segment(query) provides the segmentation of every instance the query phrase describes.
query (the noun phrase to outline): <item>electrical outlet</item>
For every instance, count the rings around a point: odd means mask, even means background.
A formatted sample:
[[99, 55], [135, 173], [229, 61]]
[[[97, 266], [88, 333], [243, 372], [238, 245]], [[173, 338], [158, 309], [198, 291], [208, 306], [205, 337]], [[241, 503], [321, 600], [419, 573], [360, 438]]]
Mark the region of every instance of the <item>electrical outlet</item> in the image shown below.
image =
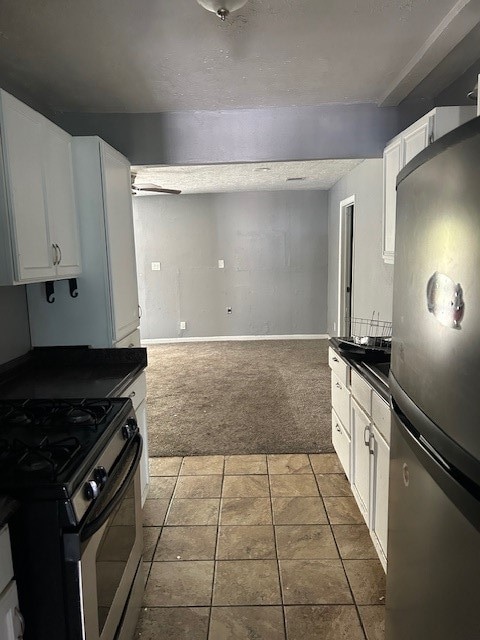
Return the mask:
[[226, 310], [227, 314], [232, 314], [232, 307], [228, 306], [227, 308], [226, 306]]
[[224, 269], [225, 267], [225, 261], [223, 259], [219, 259], [218, 262], [218, 268], [220, 269]]
[[186, 321], [180, 321], [180, 330], [186, 330], [187, 326], [187, 325]]
[[151, 266], [152, 271], [159, 271], [161, 267], [161, 263], [159, 262], [153, 262], [152, 261]]

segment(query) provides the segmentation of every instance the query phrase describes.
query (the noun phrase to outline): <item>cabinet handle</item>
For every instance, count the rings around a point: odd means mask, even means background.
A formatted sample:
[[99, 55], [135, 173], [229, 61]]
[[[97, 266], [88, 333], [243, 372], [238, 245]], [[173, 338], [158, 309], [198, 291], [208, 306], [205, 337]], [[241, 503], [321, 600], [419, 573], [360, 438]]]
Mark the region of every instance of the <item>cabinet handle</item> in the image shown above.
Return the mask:
[[55, 266], [59, 263], [57, 261], [58, 259], [58, 255], [56, 247], [57, 245], [52, 243], [53, 261], [53, 266]]
[[135, 346], [134, 343], [130, 343], [128, 346], [128, 348], [133, 348]]
[[336, 386], [338, 389], [342, 389], [342, 385], [341, 387], [340, 382], [339, 384], [337, 381]]
[[14, 615], [17, 619], [19, 621], [20, 627], [20, 635], [17, 636], [16, 640], [23, 640], [23, 638], [25, 630], [25, 621], [23, 616], [17, 606], [14, 609]]
[[341, 433], [341, 430], [338, 424], [338, 422], [335, 426], [336, 430], [340, 433]]
[[55, 245], [58, 250], [59, 257], [58, 260], [57, 264], [60, 264], [62, 260], [62, 252], [60, 246], [57, 244]]
[[142, 309], [140, 305], [138, 305], [138, 315], [139, 319], [141, 318], [143, 313]]
[[134, 391], [132, 391], [129, 395], [129, 396], [127, 397], [132, 398], [136, 396], [136, 392]]
[[371, 438], [370, 431], [370, 427], [368, 426], [366, 426], [364, 430], [364, 445], [368, 447], [370, 443], [370, 436]]
[[339, 361], [337, 357], [333, 357], [332, 359], [333, 361], [338, 363]]
[[374, 455], [375, 451], [375, 438], [373, 434], [371, 434], [369, 440], [369, 453], [372, 455]]

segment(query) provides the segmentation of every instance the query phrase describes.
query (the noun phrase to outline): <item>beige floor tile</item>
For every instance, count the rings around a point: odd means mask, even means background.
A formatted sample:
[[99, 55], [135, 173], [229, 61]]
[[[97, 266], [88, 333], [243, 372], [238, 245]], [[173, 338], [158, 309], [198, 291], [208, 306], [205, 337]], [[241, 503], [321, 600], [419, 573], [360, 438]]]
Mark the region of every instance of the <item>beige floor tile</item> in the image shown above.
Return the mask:
[[385, 586], [386, 579], [383, 568], [378, 559], [369, 559], [365, 560], [343, 560], [346, 573], [357, 605], [379, 605], [385, 603]]
[[257, 474], [266, 474], [267, 472], [266, 455], [234, 455], [225, 457], [225, 475]]
[[364, 636], [355, 607], [350, 605], [342, 606], [328, 605], [324, 606], [291, 606], [285, 607], [285, 614], [288, 640], [364, 640]]
[[213, 560], [215, 555], [216, 536], [217, 526], [180, 526], [170, 527], [166, 526], [163, 529], [155, 554], [155, 561], [172, 561], [209, 560]]
[[232, 605], [258, 605], [281, 604], [279, 580], [277, 562], [273, 560], [242, 560], [240, 561], [217, 561], [216, 566], [213, 599], [213, 606]]
[[378, 557], [374, 547], [367, 527], [363, 524], [357, 525], [333, 525], [332, 528], [342, 559], [375, 559]]
[[333, 560], [281, 560], [280, 565], [283, 599], [284, 604], [352, 604], [352, 599], [341, 561], [332, 559]]
[[275, 527], [275, 532], [277, 544], [278, 559], [335, 559], [339, 557], [330, 526], [326, 525], [283, 525]]
[[337, 524], [364, 524], [364, 519], [358, 507], [354, 497], [324, 497], [324, 502], [327, 512], [329, 520], [332, 525]]
[[213, 607], [212, 611], [209, 636], [209, 640], [284, 640], [285, 636], [282, 609], [278, 606], [268, 606], [238, 607]]
[[172, 502], [166, 520], [166, 524], [170, 526], [181, 525], [216, 525], [218, 521], [218, 517], [220, 501], [219, 499], [180, 499], [175, 498]]
[[352, 493], [349, 482], [344, 474], [318, 474], [316, 477], [320, 492], [322, 496], [327, 497], [331, 496], [338, 497], [345, 496], [343, 497], [348, 497], [352, 496]]
[[344, 470], [336, 454], [310, 454], [309, 458], [315, 474], [334, 473], [344, 473]]
[[151, 477], [149, 482], [148, 499], [170, 499], [173, 493], [177, 479], [176, 477]]
[[270, 475], [270, 481], [271, 493], [272, 497], [284, 497], [307, 496], [318, 496], [319, 494], [317, 486], [313, 475]]
[[149, 458], [149, 468], [150, 476], [174, 476], [178, 475], [182, 461], [182, 457], [160, 457], [156, 458]]
[[202, 475], [223, 474], [224, 460], [224, 456], [194, 456], [190, 457], [184, 457], [180, 470], [180, 475]]
[[272, 524], [271, 502], [269, 498], [223, 498], [221, 503], [220, 524], [225, 525], [259, 525]]
[[175, 490], [175, 498], [216, 498], [221, 496], [222, 484], [222, 475], [207, 475], [205, 476], [181, 476], [178, 478]]
[[195, 606], [210, 605], [214, 563], [206, 561], [195, 561], [193, 562], [153, 562], [150, 574], [145, 591], [143, 604], [148, 607], [171, 606]]
[[269, 497], [270, 495], [269, 491], [268, 476], [266, 475], [245, 475], [233, 476], [234, 475], [224, 477], [222, 495], [225, 497]]
[[162, 526], [164, 522], [166, 513], [169, 505], [169, 499], [146, 499], [143, 511], [143, 522], [144, 526]]
[[135, 640], [207, 640], [208, 632], [209, 614], [210, 610], [208, 607], [198, 608], [180, 607], [182, 608], [142, 608], [135, 636]]
[[322, 499], [319, 497], [289, 497], [283, 498], [272, 498], [273, 510], [274, 524], [278, 525], [285, 524], [327, 524], [328, 520]]
[[217, 559], [222, 560], [257, 559], [275, 559], [276, 553], [273, 527], [269, 525], [262, 526], [220, 526], [217, 547]]
[[366, 632], [367, 640], [385, 640], [385, 606], [361, 606], [358, 608]]
[[143, 542], [144, 540], [143, 559], [146, 561], [152, 561], [154, 553], [161, 531], [161, 527], [143, 527]]
[[308, 474], [312, 473], [312, 468], [309, 461], [308, 455], [304, 454], [274, 454], [267, 457], [268, 470], [269, 474]]

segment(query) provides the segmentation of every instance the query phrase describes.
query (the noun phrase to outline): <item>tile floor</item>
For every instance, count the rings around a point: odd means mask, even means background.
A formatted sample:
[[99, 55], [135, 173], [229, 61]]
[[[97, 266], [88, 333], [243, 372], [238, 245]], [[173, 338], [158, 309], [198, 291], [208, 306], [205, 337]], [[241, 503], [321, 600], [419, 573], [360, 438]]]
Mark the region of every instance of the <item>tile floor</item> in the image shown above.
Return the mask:
[[384, 640], [385, 576], [364, 523], [335, 454], [296, 455], [213, 456], [150, 459], [151, 486], [144, 510], [144, 522], [146, 589], [136, 639], [149, 640]]

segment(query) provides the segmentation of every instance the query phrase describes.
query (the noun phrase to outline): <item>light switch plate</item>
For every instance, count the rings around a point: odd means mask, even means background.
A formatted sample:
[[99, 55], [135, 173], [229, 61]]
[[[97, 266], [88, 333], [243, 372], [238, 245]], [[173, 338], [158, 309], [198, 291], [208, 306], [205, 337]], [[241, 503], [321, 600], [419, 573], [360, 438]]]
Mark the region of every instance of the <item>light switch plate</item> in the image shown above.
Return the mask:
[[161, 267], [161, 263], [159, 262], [153, 262], [152, 261], [151, 266], [152, 271], [159, 271]]
[[218, 262], [218, 268], [221, 269], [225, 268], [225, 263], [224, 259], [219, 259]]
[[185, 330], [187, 325], [186, 321], [180, 321], [180, 330]]

